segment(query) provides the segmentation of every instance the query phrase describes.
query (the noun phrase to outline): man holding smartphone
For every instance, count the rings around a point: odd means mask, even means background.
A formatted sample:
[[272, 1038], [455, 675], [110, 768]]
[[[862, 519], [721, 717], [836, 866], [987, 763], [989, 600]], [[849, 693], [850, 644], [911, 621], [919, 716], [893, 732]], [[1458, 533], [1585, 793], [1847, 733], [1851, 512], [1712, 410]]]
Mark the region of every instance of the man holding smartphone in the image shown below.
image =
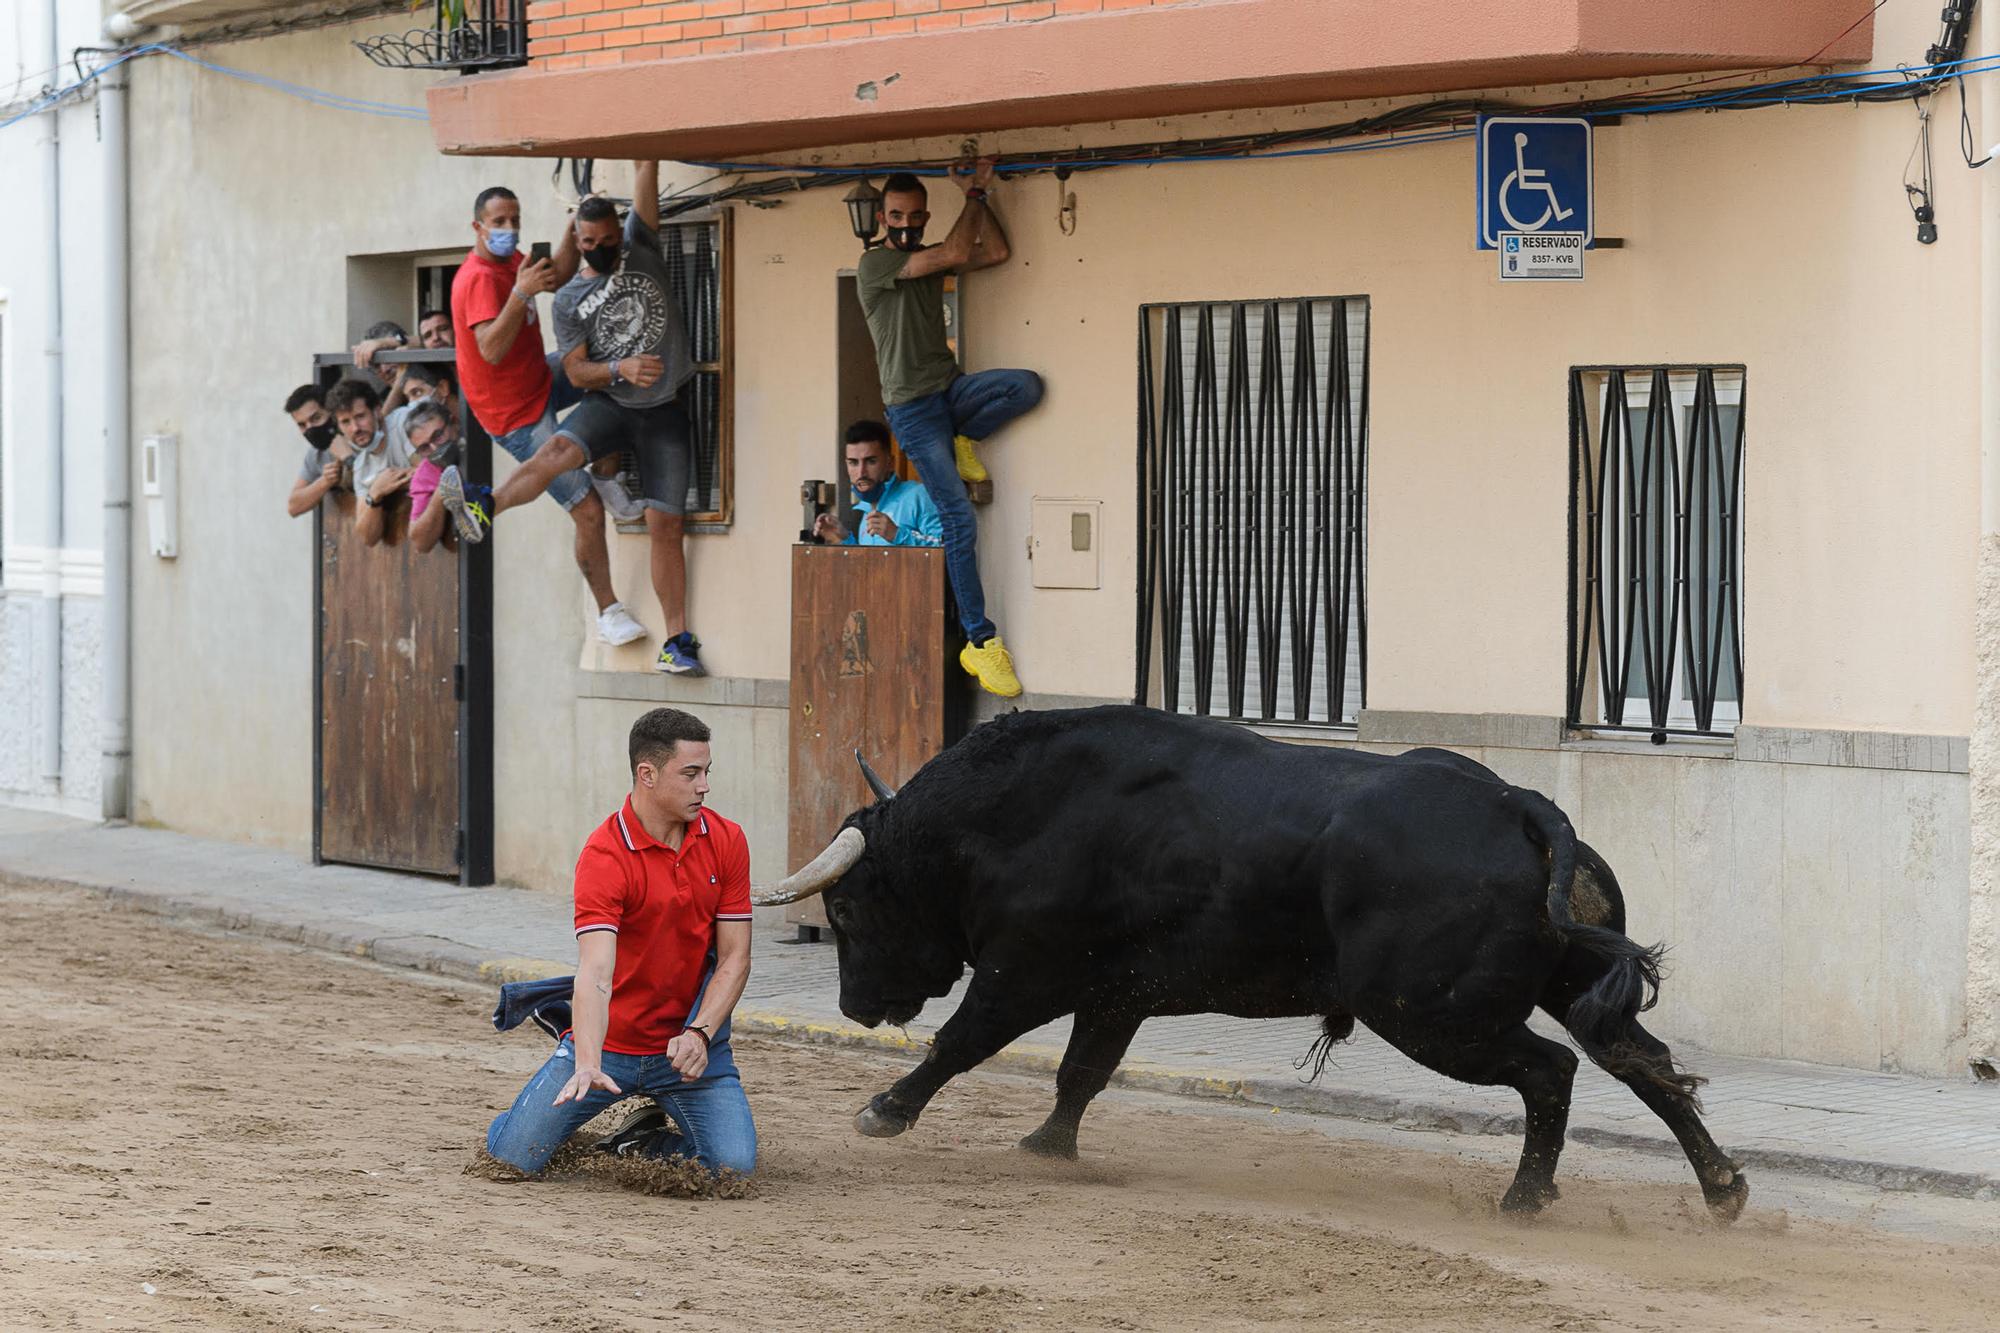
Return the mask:
[[[457, 375], [464, 400], [491, 438], [517, 460], [526, 463], [555, 432], [557, 414], [576, 400], [568, 381], [552, 374], [535, 306], [536, 296], [556, 290], [576, 272], [579, 258], [572, 227], [564, 227], [560, 248], [551, 256], [546, 242], [535, 245], [526, 259], [519, 249], [521, 208], [517, 197], [505, 187], [493, 186], [479, 193], [474, 205], [474, 246], [454, 277], [451, 302]], [[577, 468], [552, 478], [542, 486], [569, 515], [574, 525], [574, 557], [597, 606], [599, 638], [615, 646], [643, 637], [646, 629], [616, 600], [610, 575], [605, 511], [585, 472]], [[463, 494], [459, 470], [448, 468], [439, 480], [438, 493], [447, 503]], [[468, 516], [461, 500], [453, 514], [465, 536]]]
[[[658, 161], [637, 162], [633, 204], [621, 226], [616, 208], [608, 199], [589, 197], [577, 209], [574, 240], [585, 266], [558, 292], [553, 311], [567, 379], [585, 392], [583, 401], [532, 459], [492, 493], [490, 518], [527, 502], [575, 468], [628, 451], [637, 457], [651, 552], [651, 574], [664, 621], [665, 641], [654, 665], [663, 673], [705, 675], [687, 616], [684, 521], [692, 459], [691, 422], [680, 395], [695, 373], [688, 334], [673, 288], [659, 233]], [[460, 536], [475, 541], [478, 529], [460, 525]], [[448, 482], [439, 495], [452, 504]]]

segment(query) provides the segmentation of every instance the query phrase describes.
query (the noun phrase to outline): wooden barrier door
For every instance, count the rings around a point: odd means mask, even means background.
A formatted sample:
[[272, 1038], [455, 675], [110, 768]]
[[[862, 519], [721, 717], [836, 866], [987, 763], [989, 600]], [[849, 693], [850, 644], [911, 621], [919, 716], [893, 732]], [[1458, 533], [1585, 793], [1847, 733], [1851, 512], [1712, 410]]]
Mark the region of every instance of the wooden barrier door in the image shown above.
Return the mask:
[[[469, 885], [492, 883], [491, 543], [419, 553], [408, 542], [409, 505], [401, 496], [385, 511], [384, 539], [372, 548], [362, 543], [354, 527], [357, 499], [344, 489], [325, 497], [315, 517], [314, 860], [447, 876]], [[490, 442], [466, 413], [460, 465], [475, 482], [490, 476]], [[449, 358], [447, 353], [399, 353], [400, 359]]]
[[[796, 869], [826, 846], [848, 814], [873, 800], [853, 756], [858, 748], [890, 786], [898, 786], [963, 731], [967, 699], [956, 657], [960, 645], [954, 618], [948, 616], [944, 552], [933, 548], [798, 545], [793, 550], [789, 812], [790, 868]], [[816, 898], [787, 908], [787, 919], [812, 929], [826, 924], [820, 901]]]

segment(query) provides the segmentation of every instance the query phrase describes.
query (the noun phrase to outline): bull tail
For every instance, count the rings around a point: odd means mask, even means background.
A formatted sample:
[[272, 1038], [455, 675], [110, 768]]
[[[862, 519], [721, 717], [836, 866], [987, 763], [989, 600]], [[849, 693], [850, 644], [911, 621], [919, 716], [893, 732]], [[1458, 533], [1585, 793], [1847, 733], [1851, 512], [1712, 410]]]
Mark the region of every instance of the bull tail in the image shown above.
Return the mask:
[[1550, 854], [1550, 878], [1546, 898], [1548, 921], [1568, 945], [1584, 951], [1602, 961], [1603, 970], [1586, 990], [1572, 1000], [1562, 1017], [1563, 1025], [1592, 1061], [1621, 1081], [1645, 1083], [1699, 1111], [1698, 1087], [1706, 1080], [1677, 1066], [1668, 1048], [1638, 1026], [1636, 1016], [1657, 1004], [1665, 945], [1641, 946], [1620, 931], [1576, 921], [1571, 908], [1577, 868], [1577, 837], [1567, 815], [1539, 793], [1525, 792], [1529, 828]]

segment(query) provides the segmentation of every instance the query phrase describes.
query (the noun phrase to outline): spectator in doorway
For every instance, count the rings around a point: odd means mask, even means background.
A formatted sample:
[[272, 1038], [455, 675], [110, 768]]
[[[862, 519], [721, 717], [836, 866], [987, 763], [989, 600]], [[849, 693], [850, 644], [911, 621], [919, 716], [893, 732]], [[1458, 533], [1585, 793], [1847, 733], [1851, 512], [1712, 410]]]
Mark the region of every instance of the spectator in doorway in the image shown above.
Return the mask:
[[359, 503], [356, 519], [358, 528], [369, 510], [387, 503], [407, 484], [410, 473], [407, 445], [399, 442], [386, 427], [380, 409], [380, 399], [371, 385], [356, 378], [338, 382], [327, 394], [327, 406], [354, 454], [352, 484]]
[[444, 468], [458, 464], [461, 427], [456, 414], [434, 399], [412, 404], [405, 422], [414, 467], [408, 485], [411, 507], [410, 540], [417, 551], [428, 552], [450, 535], [450, 519], [444, 505], [432, 502]]
[[427, 349], [450, 349], [456, 345], [452, 317], [444, 311], [428, 309], [420, 313], [418, 334], [421, 346]]
[[[524, 465], [555, 434], [558, 413], [575, 401], [569, 381], [552, 373], [534, 303], [537, 295], [555, 290], [577, 272], [578, 254], [573, 228], [566, 226], [553, 258], [529, 264], [519, 248], [521, 207], [513, 191], [495, 185], [479, 193], [473, 205], [474, 246], [455, 275], [450, 305], [459, 384], [471, 413], [499, 446]], [[598, 636], [616, 646], [642, 638], [647, 631], [615, 598], [610, 574], [604, 506], [584, 469], [574, 468], [548, 477], [540, 487], [567, 512], [574, 526], [574, 558], [598, 609]], [[445, 467], [439, 480], [439, 492], [462, 538], [478, 540], [482, 510], [464, 503], [461, 477], [456, 467]]]
[[288, 516], [297, 517], [312, 511], [328, 493], [339, 485], [345, 461], [352, 456], [352, 450], [340, 435], [334, 417], [327, 407], [325, 391], [315, 384], [298, 386], [287, 398], [284, 407], [306, 444], [304, 459], [288, 499]]
[[942, 520], [922, 484], [896, 477], [889, 432], [882, 423], [864, 419], [851, 425], [845, 433], [844, 460], [856, 510], [862, 517], [859, 534], [846, 530], [832, 514], [821, 514], [815, 522], [814, 536], [823, 543], [938, 547], [942, 542]]
[[427, 529], [421, 519], [427, 507], [441, 510], [441, 506], [427, 505], [441, 471], [435, 457], [440, 450], [451, 450], [458, 438], [457, 414], [436, 399], [422, 398], [399, 410], [399, 432], [408, 464], [378, 473], [356, 514], [356, 529], [365, 545], [378, 545], [386, 534], [387, 516], [397, 492], [407, 488], [411, 502], [410, 538], [420, 552], [431, 549], [443, 534], [444, 520], [435, 513]]
[[363, 378], [372, 385], [380, 385], [383, 396], [380, 408], [385, 413], [393, 410], [405, 401], [404, 375], [408, 368], [405, 364], [392, 367], [377, 364], [375, 358], [379, 352], [408, 349], [412, 341], [401, 325], [390, 319], [371, 324], [364, 332], [362, 340], [351, 349], [353, 364], [363, 373]]
[[888, 419], [941, 516], [949, 577], [967, 638], [959, 663], [989, 692], [1006, 698], [1020, 695], [1022, 687], [996, 625], [987, 617], [977, 564], [976, 525], [963, 482], [987, 479], [974, 446], [1039, 402], [1044, 391], [1040, 377], [1024, 369], [962, 374], [948, 341], [943, 308], [945, 275], [972, 272], [1005, 262], [1010, 254], [1007, 238], [987, 199], [994, 182], [994, 163], [987, 159], [950, 177], [966, 197], [963, 210], [942, 243], [925, 247], [922, 237], [929, 220], [926, 186], [912, 174], [896, 173], [884, 183], [883, 212], [889, 245], [864, 252], [857, 266], [857, 291], [876, 349]]
[[[384, 508], [392, 504], [397, 493], [410, 486], [413, 520], [417, 515], [414, 486], [426, 451], [419, 448], [414, 432], [418, 419], [447, 421], [451, 428], [445, 444], [458, 439], [459, 408], [450, 371], [435, 365], [413, 363], [405, 367], [404, 384], [411, 401], [384, 416], [382, 462], [371, 465], [368, 479], [356, 483], [361, 505], [356, 511], [356, 525], [365, 545], [379, 544], [384, 534]], [[430, 486], [434, 491], [437, 468], [432, 468]]]
[[[486, 520], [527, 502], [575, 468], [629, 451], [637, 457], [651, 552], [652, 578], [667, 636], [654, 665], [663, 673], [703, 675], [698, 641], [687, 626], [684, 521], [692, 456], [691, 424], [680, 394], [695, 373], [685, 324], [676, 301], [659, 236], [658, 161], [637, 163], [634, 203], [622, 225], [610, 200], [593, 197], [580, 204], [575, 221], [576, 244], [587, 267], [564, 285], [555, 302], [556, 328], [568, 379], [586, 392], [583, 402], [538, 452], [491, 494]], [[466, 507], [447, 477], [439, 490], [446, 503]], [[476, 541], [480, 532], [476, 510], [473, 524], [460, 526], [461, 537]]]

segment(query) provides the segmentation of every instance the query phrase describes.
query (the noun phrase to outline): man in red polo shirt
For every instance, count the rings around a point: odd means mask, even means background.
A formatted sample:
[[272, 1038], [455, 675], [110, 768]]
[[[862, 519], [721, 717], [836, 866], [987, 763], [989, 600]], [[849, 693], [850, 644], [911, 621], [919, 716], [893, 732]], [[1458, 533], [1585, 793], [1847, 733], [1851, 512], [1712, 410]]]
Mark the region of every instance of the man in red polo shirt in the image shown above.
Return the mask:
[[[517, 196], [503, 186], [482, 190], [474, 203], [474, 246], [459, 267], [452, 284], [451, 315], [459, 385], [466, 404], [494, 442], [520, 462], [527, 462], [556, 430], [558, 414], [581, 398], [566, 379], [553, 376], [535, 305], [537, 295], [559, 289], [578, 270], [579, 258], [574, 225], [564, 224], [559, 245], [552, 258], [531, 264], [521, 252], [521, 210]], [[598, 609], [598, 634], [607, 644], [620, 645], [644, 637], [645, 629], [616, 599], [610, 574], [604, 506], [585, 469], [573, 469], [550, 483], [546, 492], [566, 511], [574, 525], [574, 558]], [[437, 490], [465, 538], [476, 540], [480, 534], [464, 515], [463, 478], [456, 467], [442, 471]]]
[[579, 954], [570, 1033], [487, 1133], [488, 1152], [524, 1172], [534, 1174], [575, 1130], [622, 1096], [651, 1096], [681, 1130], [679, 1152], [712, 1171], [748, 1174], [755, 1166], [757, 1136], [729, 1042], [729, 1020], [750, 972], [751, 914], [748, 841], [738, 825], [705, 808], [710, 760], [708, 727], [688, 713], [661, 707], [642, 716], [630, 730], [631, 795], [588, 839], [575, 870], [575, 924]]

